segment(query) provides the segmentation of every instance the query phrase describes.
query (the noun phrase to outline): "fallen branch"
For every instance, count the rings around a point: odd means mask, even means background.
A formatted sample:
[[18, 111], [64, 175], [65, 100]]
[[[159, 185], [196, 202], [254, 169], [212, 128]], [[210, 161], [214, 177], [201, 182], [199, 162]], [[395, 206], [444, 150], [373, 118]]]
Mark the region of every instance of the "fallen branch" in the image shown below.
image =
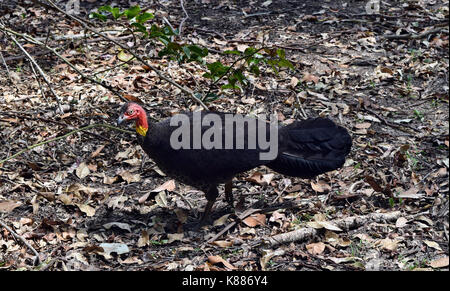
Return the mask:
[[432, 29], [419, 34], [409, 33], [410, 34], [391, 35], [383, 35], [384, 38], [389, 39], [420, 39], [425, 37], [431, 34], [437, 33], [441, 33], [441, 32], [449, 34], [449, 30], [441, 27], [433, 29]]
[[39, 265], [41, 261], [40, 260], [39, 254], [26, 240], [26, 239], [16, 233], [7, 225], [2, 221], [0, 219], [0, 225], [2, 226], [16, 238], [23, 242], [26, 247], [27, 247], [34, 253], [35, 257], [34, 261], [33, 262], [34, 266], [35, 266]]
[[[246, 218], [251, 215], [258, 212], [263, 213], [267, 213], [275, 211], [281, 209], [292, 209], [299, 208], [303, 206], [303, 204], [294, 204], [288, 203], [287, 205], [268, 207], [269, 208], [257, 209], [251, 208], [245, 211], [240, 215], [239, 215], [237, 219], [229, 224], [225, 228], [212, 238], [207, 241], [206, 243], [211, 243], [215, 241], [216, 240], [227, 231]], [[247, 195], [257, 194], [261, 192], [259, 192], [257, 193], [248, 193], [244, 195]]]
[[[401, 214], [399, 210], [394, 212], [386, 213], [373, 213], [368, 215], [362, 216], [353, 216], [342, 219], [331, 221], [326, 222], [333, 225], [334, 225], [343, 230], [346, 231], [360, 227], [371, 222], [375, 222], [394, 221], [398, 219]], [[311, 227], [306, 227], [301, 229], [277, 235], [264, 239], [264, 243], [273, 246], [280, 244], [292, 242], [297, 241], [303, 241], [311, 238], [317, 235], [319, 230]]]
[[89, 125], [84, 127], [73, 130], [61, 136], [44, 141], [38, 143], [28, 147], [9, 157], [2, 160], [0, 160], [0, 165], [7, 161], [12, 159], [22, 154], [39, 146], [47, 144], [51, 142], [58, 141], [78, 132], [86, 130], [97, 127], [105, 127], [105, 128], [117, 130], [126, 133], [133, 134], [135, 133], [127, 130], [126, 130], [107, 124], [92, 124], [94, 125]]

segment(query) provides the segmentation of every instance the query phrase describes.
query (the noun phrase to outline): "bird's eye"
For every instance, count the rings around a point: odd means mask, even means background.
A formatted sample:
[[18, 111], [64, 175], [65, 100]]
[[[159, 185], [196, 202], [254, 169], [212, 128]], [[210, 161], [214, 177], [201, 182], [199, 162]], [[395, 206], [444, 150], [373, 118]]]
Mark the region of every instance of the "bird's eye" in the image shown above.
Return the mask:
[[131, 108], [128, 112], [128, 115], [132, 115], [134, 112]]

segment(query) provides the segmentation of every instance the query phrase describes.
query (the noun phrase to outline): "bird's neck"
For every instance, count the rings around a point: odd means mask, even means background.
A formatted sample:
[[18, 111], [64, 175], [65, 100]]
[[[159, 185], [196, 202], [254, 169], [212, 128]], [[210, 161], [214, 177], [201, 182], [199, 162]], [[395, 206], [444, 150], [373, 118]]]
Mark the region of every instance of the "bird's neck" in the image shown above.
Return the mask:
[[140, 135], [144, 137], [146, 136], [148, 129], [148, 125], [147, 116], [145, 112], [145, 111], [142, 110], [141, 113], [136, 121], [136, 132]]

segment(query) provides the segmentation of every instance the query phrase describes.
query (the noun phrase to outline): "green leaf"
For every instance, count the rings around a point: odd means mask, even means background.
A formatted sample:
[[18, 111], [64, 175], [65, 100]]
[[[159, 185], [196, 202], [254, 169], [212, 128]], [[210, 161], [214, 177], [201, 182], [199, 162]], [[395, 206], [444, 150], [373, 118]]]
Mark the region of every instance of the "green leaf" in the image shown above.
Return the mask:
[[258, 49], [251, 47], [249, 47], [245, 49], [244, 54], [246, 56], [248, 56], [254, 54], [257, 50]]
[[210, 71], [212, 76], [219, 76], [219, 77], [225, 74], [227, 71], [229, 67], [228, 66], [224, 66], [221, 62], [217, 61], [216, 62], [208, 64], [207, 65], [207, 66]]
[[107, 16], [104, 15], [99, 13], [93, 12], [90, 15], [89, 13], [89, 18], [96, 18], [102, 21], [106, 21], [107, 20]]
[[113, 7], [111, 11], [112, 15], [116, 20], [121, 17], [124, 13], [121, 13], [119, 8], [117, 7]]
[[277, 64], [275, 60], [269, 59], [267, 62], [272, 68], [275, 74], [278, 75], [278, 71], [275, 65]]
[[183, 46], [182, 49], [188, 59], [191, 59], [191, 52], [190, 50], [187, 46]]
[[182, 51], [182, 46], [176, 42], [170, 42], [167, 46], [168, 49], [176, 51]]
[[99, 12], [103, 11], [110, 12], [114, 18], [114, 19], [118, 19], [124, 13], [120, 13], [120, 9], [117, 7], [112, 7], [108, 5], [104, 6], [102, 6], [99, 8], [98, 9]]
[[234, 50], [228, 50], [224, 51], [224, 54], [229, 54], [240, 55], [241, 53], [240, 51]]
[[278, 63], [279, 68], [280, 67], [284, 67], [294, 69], [294, 68], [293, 64], [289, 61], [285, 59], [281, 59]]
[[239, 86], [238, 85], [229, 83], [230, 84], [227, 84], [220, 87], [223, 89], [238, 89], [242, 91], [242, 88]]
[[112, 7], [108, 5], [104, 5], [106, 6], [102, 6], [98, 8], [99, 13], [100, 12], [103, 11], [112, 12]]
[[141, 9], [139, 6], [134, 6], [124, 11], [124, 13], [128, 20], [129, 20], [135, 17], [140, 13]]
[[233, 74], [232, 73], [232, 77], [236, 79], [238, 81], [243, 85], [245, 86], [247, 84], [247, 80], [245, 76], [243, 74], [241, 70], [235, 70]]
[[144, 33], [147, 37], [148, 35], [148, 34], [147, 30], [145, 26], [139, 23], [135, 23], [137, 22], [133, 23], [130, 25], [136, 27], [136, 30], [134, 31], [138, 31]]
[[259, 67], [256, 65], [251, 65], [249, 69], [249, 71], [257, 76], [259, 76], [260, 72]]
[[206, 102], [210, 102], [215, 100], [219, 98], [219, 95], [218, 95], [214, 93], [210, 93], [206, 95], [205, 98], [202, 99], [202, 101]]
[[136, 17], [136, 21], [141, 24], [149, 20], [154, 18], [154, 14], [145, 12], [141, 14]]
[[201, 57], [204, 57], [208, 55], [208, 49], [206, 48], [201, 48], [195, 45], [189, 45], [189, 50], [194, 53]]
[[277, 55], [278, 55], [280, 59], [285, 59], [285, 51], [282, 49], [277, 49]]

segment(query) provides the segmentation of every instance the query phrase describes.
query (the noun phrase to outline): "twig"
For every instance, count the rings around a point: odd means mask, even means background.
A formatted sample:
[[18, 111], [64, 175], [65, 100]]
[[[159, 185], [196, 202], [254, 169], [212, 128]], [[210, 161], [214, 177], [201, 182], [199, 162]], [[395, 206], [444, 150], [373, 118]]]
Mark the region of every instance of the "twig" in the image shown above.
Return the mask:
[[401, 124], [395, 124], [388, 121], [379, 114], [374, 111], [370, 109], [365, 106], [361, 106], [361, 108], [375, 116], [383, 123], [388, 126], [392, 127], [407, 133], [410, 134], [412, 134], [412, 132], [406, 130], [404, 127], [408, 128], [414, 131], [416, 129], [406, 124], [399, 125]]
[[7, 225], [2, 221], [0, 219], [0, 225], [1, 225], [17, 239], [18, 239], [21, 241], [34, 253], [35, 257], [34, 262], [33, 261], [34, 266], [39, 265], [41, 261], [40, 262], [39, 254], [26, 240], [26, 239], [16, 233]]
[[12, 159], [26, 152], [39, 146], [44, 145], [48, 143], [60, 140], [65, 138], [75, 133], [93, 128], [98, 127], [105, 127], [105, 128], [117, 130], [126, 133], [133, 134], [135, 133], [127, 130], [126, 130], [107, 124], [92, 124], [94, 125], [90, 125], [80, 128], [76, 129], [58, 137], [43, 141], [28, 147], [9, 157], [2, 160], [0, 160], [0, 165], [7, 161]]
[[39, 87], [41, 91], [42, 96], [45, 101], [48, 102], [48, 101], [45, 95], [42, 85], [34, 68], [33, 62], [32, 64], [30, 61], [30, 66], [32, 70], [36, 80], [38, 83]]
[[225, 227], [225, 228], [212, 238], [207, 241], [206, 243], [211, 243], [213, 242], [231, 228], [236, 225], [236, 224], [252, 214], [257, 212], [261, 210], [262, 209], [254, 209], [252, 208], [245, 211], [240, 215], [238, 217], [238, 219], [237, 219]]
[[60, 8], [50, 0], [46, 0], [47, 4], [48, 3], [60, 12], [64, 14], [68, 17], [80, 23], [83, 28], [110, 41], [129, 53], [143, 64], [147, 66], [156, 73], [158, 77], [169, 83], [173, 85], [182, 91], [188, 94], [190, 97], [192, 99], [202, 106], [204, 109], [208, 110], [208, 107], [195, 95], [193, 91], [185, 87], [180, 85], [170, 78], [163, 75], [161, 71], [160, 71], [155, 67], [143, 59], [137, 54], [130, 50], [130, 48], [122, 44], [102, 33], [97, 31], [89, 26], [82, 20], [69, 14], [65, 11]]
[[10, 73], [9, 68], [4, 58], [2, 53], [1, 52], [0, 50], [0, 56], [6, 69], [8, 76], [9, 79], [12, 85], [14, 85], [16, 89], [16, 93], [17, 92], [19, 91], [17, 86], [14, 81], [13, 81], [11, 76]]
[[185, 14], [185, 16], [182, 20], [179, 26], [179, 34], [180, 38], [182, 34], [183, 25], [185, 21], [189, 18], [189, 16], [186, 10], [185, 11], [184, 2], [183, 0], [180, 0], [180, 4]]
[[45, 44], [28, 35], [17, 32], [9, 29], [3, 26], [0, 26], [0, 30], [19, 36], [23, 38], [28, 41], [46, 48], [62, 60], [78, 73], [81, 77], [99, 85], [109, 90], [115, 94], [124, 101], [129, 101], [125, 98], [117, 91], [110, 86], [106, 84], [88, 76], [87, 76], [83, 73], [75, 66], [69, 61], [55, 50], [55, 49], [45, 45]]
[[62, 115], [64, 113], [63, 109], [61, 105], [59, 97], [52, 87], [44, 72], [43, 71], [31, 55], [28, 54], [28, 53], [16, 39], [13, 35], [9, 34], [9, 36], [13, 41], [27, 57], [31, 63], [35, 66], [46, 83], [50, 90], [54, 96], [58, 105], [58, 107]]
[[423, 38], [431, 34], [443, 32], [448, 34], [449, 33], [448, 29], [447, 29], [440, 27], [438, 28], [433, 29], [423, 32], [424, 33], [415, 34], [411, 33], [407, 34], [395, 35], [383, 35], [384, 38], [389, 39], [418, 39]]

